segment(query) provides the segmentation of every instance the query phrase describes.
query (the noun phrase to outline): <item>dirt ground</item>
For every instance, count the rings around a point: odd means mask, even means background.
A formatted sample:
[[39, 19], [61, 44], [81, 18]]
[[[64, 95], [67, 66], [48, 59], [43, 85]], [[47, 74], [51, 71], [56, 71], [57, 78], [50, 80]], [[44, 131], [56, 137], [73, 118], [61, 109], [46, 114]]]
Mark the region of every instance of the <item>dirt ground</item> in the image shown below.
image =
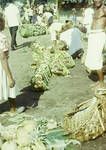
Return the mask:
[[[49, 83], [49, 90], [48, 90], [44, 92], [39, 92], [33, 91], [30, 85], [30, 81], [32, 74], [30, 65], [33, 62], [29, 45], [36, 40], [41, 43], [42, 43], [46, 46], [50, 43], [50, 39], [49, 35], [46, 35], [38, 37], [33, 37], [26, 39], [24, 39], [18, 35], [18, 40], [19, 48], [15, 51], [10, 51], [10, 62], [11, 66], [16, 82], [17, 103], [17, 107], [24, 105], [26, 108], [26, 113], [30, 114], [34, 114], [37, 118], [41, 117], [54, 118], [58, 121], [62, 121], [64, 116], [67, 112], [69, 112], [78, 104], [93, 97], [94, 96], [90, 86], [94, 82], [88, 78], [88, 74], [86, 73], [85, 68], [81, 63], [81, 60], [76, 60], [76, 64], [75, 67], [70, 70], [70, 76], [66, 77], [52, 77]], [[94, 140], [88, 142], [82, 143], [82, 150], [106, 150], [106, 136], [104, 133], [104, 135]], [[2, 112], [7, 110], [8, 108], [8, 103], [3, 103], [5, 104], [0, 105], [0, 111]], [[32, 106], [34, 103], [35, 107], [33, 108]]]

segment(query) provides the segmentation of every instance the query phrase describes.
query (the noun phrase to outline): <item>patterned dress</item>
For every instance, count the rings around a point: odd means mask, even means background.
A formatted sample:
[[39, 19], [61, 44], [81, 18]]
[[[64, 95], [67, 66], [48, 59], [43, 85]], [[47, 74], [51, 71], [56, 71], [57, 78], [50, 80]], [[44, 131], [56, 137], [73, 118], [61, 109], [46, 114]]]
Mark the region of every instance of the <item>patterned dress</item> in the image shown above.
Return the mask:
[[[1, 61], [0, 59], [0, 103], [7, 101], [9, 97], [12, 98], [16, 98], [15, 91], [15, 87], [11, 88], [9, 87], [8, 82], [7, 76], [2, 66]], [[6, 37], [3, 33], [4, 32], [0, 32], [0, 53], [4, 52], [9, 50], [9, 47]]]

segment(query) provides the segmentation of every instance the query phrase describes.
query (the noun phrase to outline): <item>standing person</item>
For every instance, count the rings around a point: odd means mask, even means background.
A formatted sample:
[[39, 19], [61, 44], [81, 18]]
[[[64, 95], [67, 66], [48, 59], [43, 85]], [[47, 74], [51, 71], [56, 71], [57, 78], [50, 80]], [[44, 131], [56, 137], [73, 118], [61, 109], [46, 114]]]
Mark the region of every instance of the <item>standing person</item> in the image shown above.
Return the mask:
[[53, 22], [50, 26], [49, 28], [50, 36], [52, 43], [53, 46], [56, 46], [57, 44], [58, 39], [59, 41], [58, 37], [59, 38], [57, 33], [62, 29], [63, 24], [59, 22]]
[[[10, 103], [11, 109], [15, 111], [16, 106], [15, 105], [15, 98], [16, 98], [15, 94], [15, 90], [14, 85], [15, 87], [15, 82], [12, 75], [8, 62], [8, 44], [6, 38], [6, 37], [3, 33], [3, 31], [5, 27], [5, 22], [3, 17], [1, 13], [0, 16], [0, 102], [1, 100], [5, 101], [8, 100], [9, 97], [9, 101]], [[7, 80], [8, 78], [8, 82], [7, 84]]]
[[[8, 63], [9, 52], [9, 48], [8, 43], [6, 37], [3, 32], [3, 31], [5, 27], [5, 21], [3, 16], [0, 12], [0, 103], [4, 102], [8, 100], [9, 100], [10, 108], [11, 111], [14, 112], [16, 111], [16, 102], [15, 98], [16, 100], [15, 89], [15, 82]], [[24, 107], [20, 107], [17, 111], [19, 113], [21, 113], [24, 109]]]
[[70, 18], [73, 22], [74, 25], [76, 25], [77, 21], [76, 9], [74, 7], [72, 10], [72, 16]]
[[12, 0], [10, 0], [10, 1], [7, 5], [5, 9], [5, 10], [4, 14], [5, 12], [5, 17], [7, 21], [7, 25], [8, 24], [11, 36], [11, 49], [14, 50], [16, 49], [17, 45], [16, 38], [18, 27], [21, 22], [19, 10], [16, 5], [12, 3]]
[[88, 46], [87, 53], [85, 61], [85, 66], [91, 70], [96, 70], [97, 72], [98, 78], [99, 76], [99, 81], [97, 85], [96, 83], [96, 87], [100, 88], [104, 88], [104, 80], [103, 69], [102, 71], [103, 67], [103, 58], [102, 54], [103, 50], [106, 40], [105, 28], [106, 26], [106, 7], [103, 3], [103, 0], [93, 0], [94, 4], [94, 13], [93, 20], [90, 33], [89, 32], [88, 41]]
[[43, 15], [44, 5], [42, 4], [41, 3], [38, 7], [38, 13], [39, 15]]
[[47, 26], [48, 28], [53, 22], [53, 14], [47, 9], [44, 13], [43, 15], [43, 19], [45, 23]]

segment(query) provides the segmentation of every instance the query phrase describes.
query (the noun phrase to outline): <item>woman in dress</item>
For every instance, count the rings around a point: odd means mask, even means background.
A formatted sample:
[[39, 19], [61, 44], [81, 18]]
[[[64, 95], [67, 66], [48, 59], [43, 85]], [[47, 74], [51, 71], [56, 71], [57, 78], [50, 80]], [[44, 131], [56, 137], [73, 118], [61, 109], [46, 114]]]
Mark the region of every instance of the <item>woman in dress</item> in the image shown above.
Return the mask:
[[0, 103], [4, 102], [8, 100], [9, 100], [10, 105], [10, 109], [11, 111], [15, 111], [16, 110], [16, 106], [15, 99], [16, 98], [15, 91], [15, 82], [13, 77], [8, 63], [9, 53], [9, 48], [8, 43], [6, 37], [3, 32], [3, 31], [5, 27], [5, 21], [2, 14], [0, 12]]

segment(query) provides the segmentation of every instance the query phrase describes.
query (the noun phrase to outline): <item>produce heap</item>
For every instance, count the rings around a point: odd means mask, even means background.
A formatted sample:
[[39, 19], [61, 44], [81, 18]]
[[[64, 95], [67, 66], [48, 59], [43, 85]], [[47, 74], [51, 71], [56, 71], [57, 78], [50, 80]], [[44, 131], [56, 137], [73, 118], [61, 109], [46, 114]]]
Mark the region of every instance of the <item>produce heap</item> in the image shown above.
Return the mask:
[[[3, 124], [0, 124], [0, 149], [3, 150], [51, 150], [55, 149], [60, 150], [79, 150], [81, 149], [76, 149], [76, 144], [77, 146], [78, 144], [78, 148], [81, 147], [80, 142], [79, 142], [75, 140], [71, 140], [64, 136], [64, 132], [63, 130], [58, 123], [54, 120], [53, 119], [49, 120], [45, 118], [43, 118], [35, 119], [35, 116], [31, 115], [27, 115], [26, 113], [21, 113], [23, 114], [19, 114], [12, 116], [5, 114], [6, 121], [5, 126]], [[2, 115], [0, 115], [0, 118], [2, 118]], [[74, 147], [75, 149], [73, 149]]]
[[70, 68], [74, 67], [75, 65], [75, 63], [71, 56], [69, 55], [68, 51], [64, 50], [62, 46], [60, 45], [59, 45], [56, 47], [47, 48], [43, 47], [39, 44], [37, 43], [33, 43], [32, 46], [31, 45], [33, 59], [34, 61], [32, 65], [32, 69], [34, 73], [33, 73], [34, 75], [32, 76], [31, 83], [36, 90], [46, 90], [48, 89], [48, 85], [49, 79], [50, 79], [52, 75], [59, 75], [66, 76], [70, 74]]
[[46, 34], [46, 28], [43, 26], [36, 24], [37, 25], [29, 24], [23, 24], [19, 30], [20, 33], [22, 37], [27, 38], [33, 36], [37, 36]]

